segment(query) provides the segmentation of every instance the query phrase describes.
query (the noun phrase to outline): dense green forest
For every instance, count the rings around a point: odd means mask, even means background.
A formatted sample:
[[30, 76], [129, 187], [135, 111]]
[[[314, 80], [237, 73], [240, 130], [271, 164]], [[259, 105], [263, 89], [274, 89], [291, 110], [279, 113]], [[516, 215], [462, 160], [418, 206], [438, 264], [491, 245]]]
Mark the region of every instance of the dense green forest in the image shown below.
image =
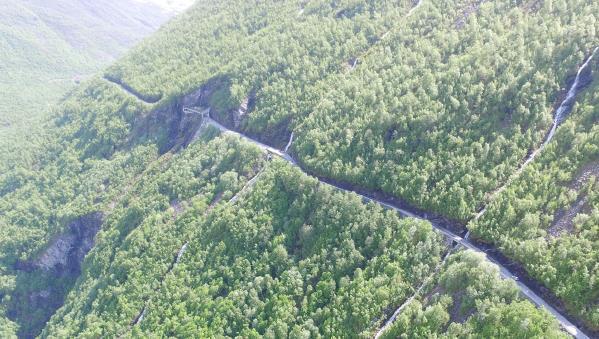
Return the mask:
[[[599, 295], [599, 236], [598, 232], [599, 218], [599, 124], [599, 81], [595, 81], [582, 94], [571, 116], [558, 130], [553, 140], [535, 161], [495, 199], [481, 219], [468, 225], [476, 238], [497, 244], [504, 253], [520, 262], [537, 279], [565, 301], [569, 311], [583, 317], [595, 328], [599, 328], [599, 307], [596, 302]], [[595, 73], [599, 72], [599, 62], [594, 61]]]
[[[190, 11], [140, 46], [106, 74], [126, 83], [148, 97], [161, 97], [165, 100], [208, 84], [216, 91], [212, 105], [223, 121], [261, 139], [280, 146], [285, 144], [289, 131], [295, 130], [298, 141], [293, 150], [306, 166], [318, 173], [389, 193], [417, 206], [456, 220], [467, 221], [485, 200], [485, 194], [500, 186], [530, 149], [539, 145], [551, 122], [552, 108], [578, 65], [599, 42], [595, 30], [597, 4], [572, 0], [532, 4], [517, 2], [484, 2], [473, 12], [470, 1], [425, 1], [408, 19], [406, 15], [411, 4], [390, 4], [386, 2], [341, 2], [332, 7], [328, 2], [309, 1], [299, 16], [300, 2], [256, 3], [248, 2], [228, 4], [209, 16], [207, 10]], [[247, 98], [250, 112], [236, 121], [237, 108]], [[222, 32], [217, 23], [229, 22], [238, 29]], [[350, 60], [364, 54], [355, 70], [350, 70]], [[195, 8], [218, 7], [201, 1]], [[173, 48], [153, 48], [164, 43]], [[254, 21], [258, 13], [263, 13], [258, 24]]]
[[[206, 173], [216, 183], [209, 195], [192, 188], [189, 197], [179, 195], [181, 211], [174, 209], [149, 214], [121, 245], [114, 245], [117, 235], [98, 245], [88, 258], [89, 266], [65, 306], [54, 317], [44, 334], [50, 336], [104, 336], [116, 333], [135, 336], [159, 335], [180, 337], [234, 335], [249, 337], [260, 335], [279, 337], [312, 331], [316, 334], [350, 336], [370, 330], [389, 305], [395, 305], [410, 295], [413, 287], [430, 274], [438, 263], [445, 248], [442, 237], [432, 231], [430, 224], [411, 220], [400, 220], [397, 215], [374, 205], [364, 205], [357, 196], [334, 191], [279, 161], [255, 166], [267, 166], [255, 185], [243, 191], [239, 201], [227, 203], [233, 192], [240, 189], [235, 171], [224, 172], [219, 179], [196, 165], [197, 157], [208, 159], [215, 153], [237, 153], [247, 145], [230, 142], [215, 150], [214, 143], [223, 144], [222, 137], [201, 146], [195, 144], [183, 153], [190, 172]], [[158, 177], [168, 182], [148, 185], [157, 192], [175, 189], [188, 180], [177, 156], [171, 160], [178, 168], [161, 172]], [[190, 244], [171, 273], [166, 273], [184, 242]], [[146, 305], [148, 310], [142, 321], [131, 329], [131, 324]], [[119, 248], [113, 260], [105, 248]], [[128, 216], [136, 205], [129, 204], [122, 214]], [[101, 262], [107, 267], [107, 272], [96, 267]], [[150, 194], [143, 194], [153, 201], [160, 200]], [[174, 173], [183, 174], [171, 183]], [[249, 167], [248, 159], [238, 159]], [[89, 304], [99, 305], [90, 310]]]
[[379, 47], [375, 49], [351, 75], [332, 79], [330, 88], [309, 117], [299, 123], [295, 150], [302, 162], [318, 173], [389, 193], [417, 206], [452, 219], [467, 220], [484, 200], [486, 193], [499, 186], [514, 170], [530, 149], [540, 144], [552, 120], [552, 108], [576, 67], [598, 42], [594, 27], [597, 4], [571, 1], [570, 6], [548, 6], [549, 2], [532, 14], [512, 2], [487, 2], [480, 5], [479, 12], [457, 30], [455, 22], [463, 14], [461, 9], [450, 2], [424, 2], [421, 9], [410, 18], [411, 24], [397, 28]]
[[[505, 182], [529, 152], [539, 146], [551, 125], [553, 110], [563, 97], [580, 64], [599, 43], [596, 31], [597, 4], [584, 1], [525, 1], [473, 3], [469, 1], [425, 1], [410, 17], [406, 16], [412, 4], [339, 2], [334, 5], [312, 0], [306, 4], [287, 2], [274, 5], [267, 3], [227, 6], [208, 18], [192, 10], [107, 72], [147, 95], [163, 95], [166, 101], [173, 93], [188, 92], [203, 85], [215, 91], [211, 105], [217, 118], [229, 125], [276, 146], [284, 145], [290, 132], [295, 131], [296, 142], [291, 148], [299, 162], [315, 173], [369, 189], [382, 191], [416, 206], [450, 219], [466, 222], [492, 197], [491, 193]], [[575, 304], [570, 311], [593, 299], [556, 291], [558, 285], [544, 282], [559, 297]], [[227, 34], [217, 30], [215, 23], [234, 19], [237, 29]], [[152, 45], [174, 41], [178, 48], [156, 50]], [[578, 130], [566, 135], [567, 142], [584, 138]], [[258, 28], [252, 17], [262, 9], [265, 14]], [[248, 101], [248, 112], [238, 118], [238, 106]], [[582, 120], [586, 128], [597, 123], [596, 115]], [[243, 18], [229, 15], [233, 8], [242, 8]], [[207, 29], [184, 29], [198, 21]], [[585, 279], [584, 286], [594, 281], [591, 274], [576, 279]], [[586, 149], [587, 157], [596, 157], [597, 149]], [[573, 263], [563, 273], [572, 279]], [[353, 69], [350, 64], [358, 56], [357, 68]], [[597, 320], [587, 323], [597, 328]], [[584, 241], [595, 241], [583, 234]], [[182, 59], [176, 55], [195, 56]], [[203, 2], [197, 7], [213, 5]], [[593, 218], [588, 224], [597, 225]]]
[[102, 0], [90, 2], [75, 0], [52, 2], [41, 0], [20, 0], [16, 1], [0, 0], [0, 112], [0, 173], [5, 174], [19, 164], [27, 164], [26, 168], [33, 168], [38, 153], [46, 153], [44, 145], [48, 131], [55, 124], [47, 121], [55, 104], [81, 81], [91, 76], [122, 55], [139, 40], [153, 32], [174, 13], [164, 11], [154, 5], [128, 1], [115, 2]]
[[500, 281], [495, 268], [470, 252], [453, 253], [441, 266], [441, 259], [450, 247], [428, 222], [398, 216], [352, 194], [338, 192], [279, 160], [271, 160], [256, 146], [208, 127], [186, 148], [195, 122], [181, 111], [197, 93], [220, 122], [279, 148], [285, 145], [292, 131], [297, 139], [290, 150], [301, 165], [315, 174], [392, 196], [431, 213], [465, 224], [488, 201], [492, 202], [485, 216], [467, 225], [476, 239], [494, 244], [560, 298], [569, 311], [597, 330], [597, 183], [597, 80], [578, 97], [574, 111], [542, 154], [498, 197], [491, 194], [515, 171], [527, 153], [539, 145], [551, 124], [553, 111], [580, 64], [599, 43], [596, 20], [599, 4], [580, 0], [483, 2], [460, 0], [401, 1], [357, 0], [223, 1], [199, 1], [102, 73], [82, 82], [49, 112], [51, 118], [24, 142], [24, 135], [0, 130], [0, 269], [0, 337], [89, 337], [108, 336], [351, 337], [372, 335], [425, 281], [433, 281], [426, 293], [408, 305], [388, 335], [467, 337], [516, 336], [561, 337], [556, 320], [519, 297], [513, 283]]
[[536, 309], [529, 301], [521, 299], [513, 282], [501, 280], [497, 268], [487, 262], [480, 256], [471, 252], [465, 251], [450, 256], [442, 271], [422, 296], [408, 305], [388, 330], [384, 332], [381, 338], [504, 338], [567, 338], [548, 313]]
[[[81, 216], [94, 212], [106, 212], [106, 204], [124, 193], [124, 189], [158, 157], [157, 146], [147, 143], [125, 148], [126, 140], [118, 140], [124, 133], [128, 133], [126, 119], [133, 119], [133, 112], [141, 113], [142, 107], [120, 91], [109, 86], [102, 87], [102, 82], [93, 82], [77, 90], [55, 110], [55, 121], [45, 134], [38, 135], [39, 149], [25, 154], [9, 154], [12, 158], [3, 157], [0, 179], [0, 266], [2, 285], [1, 294], [2, 308], [12, 320], [19, 319], [19, 307], [32, 307], [26, 303], [18, 304], [15, 298], [31, 289], [44, 290], [44, 285], [52, 284], [54, 280], [41, 278], [21, 279], [23, 271], [18, 269], [19, 262], [35, 262], [50, 245], [51, 241], [67, 231], [69, 224]], [[24, 335], [37, 326], [41, 326], [53, 310], [38, 307], [39, 314], [28, 315], [19, 332]], [[54, 303], [60, 305], [61, 296], [70, 288], [69, 283], [57, 286]], [[123, 150], [107, 159], [101, 156], [102, 152], [114, 151], [116, 139]], [[51, 273], [44, 270], [36, 270], [43, 274]], [[61, 267], [55, 267], [52, 271], [60, 271]]]

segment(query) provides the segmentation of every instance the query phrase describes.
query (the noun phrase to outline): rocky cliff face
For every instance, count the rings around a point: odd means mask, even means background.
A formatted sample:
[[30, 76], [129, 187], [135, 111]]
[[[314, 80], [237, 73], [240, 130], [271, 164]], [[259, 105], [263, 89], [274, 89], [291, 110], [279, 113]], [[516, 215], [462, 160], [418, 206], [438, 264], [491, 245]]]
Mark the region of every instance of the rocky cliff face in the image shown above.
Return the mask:
[[188, 144], [201, 124], [202, 120], [200, 116], [184, 113], [182, 108], [197, 106], [201, 101], [205, 90], [202, 88], [180, 98], [174, 100], [136, 119], [133, 123], [133, 130], [129, 138], [129, 146], [141, 143], [148, 141], [157, 143], [159, 147], [159, 152], [163, 154], [171, 150], [175, 151]]
[[99, 230], [103, 220], [103, 214], [99, 212], [95, 212], [80, 217], [70, 223], [65, 232], [57, 236], [44, 251], [31, 261], [17, 263], [18, 269], [30, 272], [40, 269], [47, 271], [56, 271], [56, 273], [65, 271], [72, 272], [79, 272], [81, 264], [85, 256], [93, 247], [95, 236]]
[[18, 273], [17, 278], [17, 289], [11, 299], [11, 305], [8, 314], [11, 319], [21, 324], [26, 324], [29, 331], [19, 333], [20, 337], [27, 338], [32, 338], [36, 336], [56, 309], [62, 306], [65, 297], [79, 276], [84, 258], [94, 245], [95, 237], [103, 222], [103, 213], [95, 212], [80, 217], [72, 221], [63, 233], [58, 235], [43, 252], [31, 260], [18, 262], [15, 267]]
[[41, 255], [34, 264], [35, 267], [44, 269], [49, 270], [54, 268], [60, 265], [65, 266], [67, 265], [68, 254], [71, 250], [76, 240], [74, 234], [69, 233], [58, 236], [51, 244]]
[[233, 125], [235, 129], [239, 129], [242, 120], [248, 111], [248, 110], [250, 99], [251, 98], [247, 97], [241, 102], [240, 107], [235, 110], [234, 109], [231, 113], [233, 117]]

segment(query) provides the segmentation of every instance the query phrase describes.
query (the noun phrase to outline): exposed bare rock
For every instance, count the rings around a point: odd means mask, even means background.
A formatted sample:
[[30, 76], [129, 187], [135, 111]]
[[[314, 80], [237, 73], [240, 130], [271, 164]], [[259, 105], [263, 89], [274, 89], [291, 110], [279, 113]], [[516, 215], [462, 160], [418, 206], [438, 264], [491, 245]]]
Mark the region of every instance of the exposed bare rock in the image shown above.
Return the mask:
[[[586, 195], [581, 195], [567, 210], [558, 210], [555, 215], [553, 224], [547, 230], [550, 236], [557, 237], [565, 233], [572, 233], [574, 230], [574, 219], [579, 213], [584, 212], [588, 198]], [[581, 190], [584, 184], [588, 182], [591, 177], [599, 178], [599, 161], [594, 161], [582, 167], [575, 180], [573, 180], [569, 186], [569, 188], [577, 192]]]
[[358, 57], [353, 57], [347, 61], [347, 66], [349, 70], [354, 70], [356, 67], [358, 63], [359, 59]]
[[233, 117], [233, 124], [235, 128], [239, 128], [240, 125], [243, 118], [246, 114], [248, 111], [249, 102], [250, 98], [246, 97], [241, 103], [238, 109], [236, 110], [232, 113]]
[[52, 241], [51, 245], [47, 248], [35, 262], [35, 266], [42, 269], [49, 270], [59, 265], [67, 266], [68, 254], [73, 247], [76, 240], [75, 236], [71, 233], [67, 233], [59, 236]]
[[206, 95], [206, 88], [201, 88], [179, 99], [155, 109], [144, 115], [138, 117], [133, 123], [133, 130], [129, 138], [128, 146], [130, 146], [150, 140], [154, 141], [159, 145], [161, 154], [187, 146], [192, 140], [202, 121], [200, 116], [193, 114], [186, 114], [183, 110], [184, 107], [189, 107], [198, 106]]
[[[44, 251], [31, 260], [18, 262], [14, 265], [17, 272], [17, 284], [23, 286], [11, 296], [10, 303], [7, 308], [7, 314], [10, 319], [29, 324], [30, 332], [20, 332], [19, 336], [25, 338], [32, 338], [36, 336], [54, 311], [63, 305], [64, 297], [81, 273], [81, 266], [85, 257], [94, 245], [96, 236], [103, 222], [103, 214], [99, 212], [94, 212], [79, 217], [68, 224], [64, 232], [56, 236]], [[44, 280], [48, 282], [43, 288], [35, 284], [27, 284], [31, 281]], [[30, 313], [33, 309], [41, 314], [31, 318]]]
[[170, 203], [170, 207], [173, 208], [173, 219], [175, 219], [181, 214], [185, 211], [185, 209], [182, 203], [178, 200], [175, 200]]
[[541, 9], [541, 8], [543, 4], [543, 0], [529, 0], [522, 5], [523, 10], [527, 13], [534, 13]]
[[95, 212], [80, 217], [69, 224], [67, 231], [56, 238], [48, 248], [34, 261], [36, 267], [48, 270], [59, 267], [59, 265], [66, 267], [71, 271], [79, 271], [82, 262], [86, 254], [90, 251], [94, 244], [95, 236], [99, 230], [103, 220], [103, 214], [99, 212]]
[[458, 16], [457, 20], [455, 21], [455, 25], [456, 29], [460, 29], [464, 27], [469, 16], [479, 10], [480, 6], [485, 0], [476, 0], [464, 7], [461, 12]]

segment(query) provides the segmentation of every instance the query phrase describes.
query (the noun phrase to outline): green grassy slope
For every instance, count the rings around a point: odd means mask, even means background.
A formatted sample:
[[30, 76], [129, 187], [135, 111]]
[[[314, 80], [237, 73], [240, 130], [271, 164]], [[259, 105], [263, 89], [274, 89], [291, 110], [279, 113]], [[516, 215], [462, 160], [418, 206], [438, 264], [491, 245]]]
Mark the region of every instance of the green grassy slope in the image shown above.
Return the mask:
[[76, 0], [57, 2], [34, 0], [4, 1], [0, 2], [0, 79], [0, 134], [6, 126], [27, 122], [31, 123], [59, 99], [78, 79], [88, 77], [114, 60], [141, 39], [156, 30], [172, 14], [162, 11], [159, 7], [149, 4], [140, 4], [134, 1], [99, 1], [89, 2]]

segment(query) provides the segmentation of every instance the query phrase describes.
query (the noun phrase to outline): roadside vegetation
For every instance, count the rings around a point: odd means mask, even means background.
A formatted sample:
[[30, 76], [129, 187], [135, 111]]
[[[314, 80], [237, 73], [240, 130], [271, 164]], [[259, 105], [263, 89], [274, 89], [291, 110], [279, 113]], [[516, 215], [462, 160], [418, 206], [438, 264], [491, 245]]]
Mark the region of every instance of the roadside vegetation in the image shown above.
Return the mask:
[[[424, 1], [409, 17], [414, 1], [207, 1], [200, 1], [104, 72], [72, 90], [52, 111], [42, 133], [34, 133], [27, 147], [13, 136], [0, 151], [0, 316], [0, 336], [29, 335], [56, 336], [185, 335], [200, 333], [209, 336], [370, 336], [436, 269], [448, 246], [427, 222], [405, 219], [359, 200], [355, 195], [339, 193], [279, 161], [269, 161], [257, 147], [210, 129], [188, 147], [179, 142], [187, 125], [181, 107], [191, 102], [189, 95], [200, 91], [203, 103], [222, 124], [282, 148], [294, 131], [293, 156], [312, 173], [388, 195], [464, 226], [487, 201], [493, 201], [484, 217], [467, 225], [475, 239], [492, 244], [523, 267], [591, 328], [597, 330], [597, 185], [593, 168], [597, 162], [597, 81], [592, 81], [548, 148], [498, 197], [492, 195], [542, 141], [552, 121], [552, 113], [581, 62], [599, 42], [595, 30], [599, 3], [579, 0], [521, 2]], [[392, 332], [404, 335], [496, 335], [517, 333], [517, 324], [534, 323], [520, 333], [543, 336], [559, 336], [555, 321], [516, 295], [512, 284], [500, 282], [492, 268], [470, 254], [453, 254], [436, 280], [442, 289], [410, 305]], [[81, 219], [101, 212], [103, 222], [78, 267], [63, 275], [66, 264], [45, 259]], [[462, 286], [469, 298], [456, 324], [451, 311]], [[246, 187], [234, 205], [227, 202], [264, 168], [254, 187]], [[420, 316], [429, 310], [439, 317], [433, 325]], [[506, 332], [491, 331], [505, 326]]]
[[501, 280], [498, 269], [479, 255], [468, 251], [462, 251], [450, 256], [441, 272], [423, 295], [418, 299], [407, 305], [390, 328], [382, 334], [380, 338], [412, 338], [416, 337], [455, 338], [569, 338], [559, 327], [548, 312], [538, 309], [530, 302], [521, 298], [514, 282]]
[[599, 306], [596, 301], [599, 296], [599, 235], [597, 227], [599, 223], [599, 111], [599, 62], [594, 62], [594, 81], [581, 95], [575, 108], [568, 120], [559, 128], [553, 140], [537, 159], [492, 202], [482, 218], [469, 224], [473, 236], [482, 241], [495, 244], [504, 254], [522, 264], [531, 275], [563, 301], [570, 312], [584, 318], [593, 329], [599, 330]]

